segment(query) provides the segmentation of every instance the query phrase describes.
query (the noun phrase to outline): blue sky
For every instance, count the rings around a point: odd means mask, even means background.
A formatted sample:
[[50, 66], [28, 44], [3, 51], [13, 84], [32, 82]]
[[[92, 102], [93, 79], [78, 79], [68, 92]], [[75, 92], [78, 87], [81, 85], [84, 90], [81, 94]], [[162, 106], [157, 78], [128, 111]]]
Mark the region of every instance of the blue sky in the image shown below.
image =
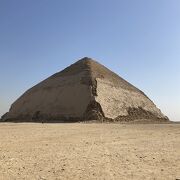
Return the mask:
[[172, 120], [180, 120], [180, 0], [78, 0], [0, 0], [0, 103], [0, 116], [7, 111], [14, 100], [15, 100], [26, 90], [40, 81], [71, 64], [82, 57], [87, 56], [95, 59], [120, 75], [146, 93], [165, 114]]

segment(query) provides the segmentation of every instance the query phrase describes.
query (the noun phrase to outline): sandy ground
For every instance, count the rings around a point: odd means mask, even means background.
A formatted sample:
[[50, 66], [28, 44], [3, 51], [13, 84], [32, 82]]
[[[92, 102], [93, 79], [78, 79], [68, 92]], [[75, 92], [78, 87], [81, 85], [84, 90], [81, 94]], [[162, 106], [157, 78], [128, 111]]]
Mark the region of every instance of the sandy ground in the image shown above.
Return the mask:
[[39, 124], [27, 123], [18, 124], [8, 123], [2, 124], [1, 122], [0, 127], [0, 180], [5, 180], [24, 179], [33, 180], [40, 179], [44, 180], [59, 179], [68, 179], [73, 180], [80, 179], [84, 180], [89, 179], [104, 179], [108, 180], [115, 179], [119, 180], [144, 179], [153, 179], [171, 180], [180, 179], [180, 124], [134, 124], [60, 124]]

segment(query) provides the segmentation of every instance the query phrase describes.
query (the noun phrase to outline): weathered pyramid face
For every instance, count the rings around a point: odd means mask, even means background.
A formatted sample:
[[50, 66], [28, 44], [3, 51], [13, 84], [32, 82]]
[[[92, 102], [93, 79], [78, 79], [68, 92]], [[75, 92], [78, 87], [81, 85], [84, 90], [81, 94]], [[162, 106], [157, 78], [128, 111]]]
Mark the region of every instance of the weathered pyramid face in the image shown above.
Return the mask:
[[99, 63], [89, 58], [85, 57], [62, 71], [55, 74], [33, 87], [26, 92], [17, 100], [13, 103], [8, 113], [4, 116], [3, 120], [24, 121], [50, 121], [48, 122], [57, 121], [78, 121], [91, 120], [130, 121], [139, 119], [168, 120], [147, 96], [141, 91]]

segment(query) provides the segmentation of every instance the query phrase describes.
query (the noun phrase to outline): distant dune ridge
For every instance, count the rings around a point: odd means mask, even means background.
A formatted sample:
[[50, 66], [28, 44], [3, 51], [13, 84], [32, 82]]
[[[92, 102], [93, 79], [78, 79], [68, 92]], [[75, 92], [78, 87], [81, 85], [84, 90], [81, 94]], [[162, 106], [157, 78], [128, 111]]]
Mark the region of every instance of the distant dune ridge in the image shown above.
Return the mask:
[[94, 120], [103, 121], [110, 121], [114, 122], [119, 121], [130, 121], [141, 120], [166, 122], [168, 119], [144, 93], [102, 65], [88, 57], [85, 57], [73, 64], [62, 71], [55, 74], [31, 88], [13, 103], [8, 113], [2, 116], [2, 121], [11, 121], [40, 122], [42, 121], [47, 122], [70, 122]]

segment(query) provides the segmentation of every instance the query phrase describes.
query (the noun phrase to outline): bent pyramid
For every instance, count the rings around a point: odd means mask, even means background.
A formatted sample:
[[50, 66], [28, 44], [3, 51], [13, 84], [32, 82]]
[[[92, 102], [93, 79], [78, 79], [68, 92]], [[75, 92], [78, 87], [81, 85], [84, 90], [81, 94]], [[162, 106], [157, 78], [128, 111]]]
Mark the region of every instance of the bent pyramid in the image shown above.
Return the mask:
[[85, 57], [68, 67], [62, 71], [55, 74], [33, 87], [26, 92], [18, 99], [13, 103], [9, 111], [2, 119], [5, 121], [45, 121], [50, 122], [57, 121], [61, 122], [80, 121], [88, 120], [115, 121], [131, 121], [141, 119], [157, 121], [168, 121], [168, 120], [148, 97], [141, 91], [99, 63], [89, 58]]

